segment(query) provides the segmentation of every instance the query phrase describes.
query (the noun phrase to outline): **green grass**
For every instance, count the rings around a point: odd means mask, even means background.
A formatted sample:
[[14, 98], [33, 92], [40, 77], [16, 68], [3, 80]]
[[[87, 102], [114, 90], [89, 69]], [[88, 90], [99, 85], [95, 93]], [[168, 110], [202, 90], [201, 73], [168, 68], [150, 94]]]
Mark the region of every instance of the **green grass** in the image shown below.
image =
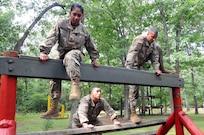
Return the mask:
[[[50, 130], [60, 130], [65, 129], [68, 127], [69, 123], [69, 119], [57, 119], [45, 120], [40, 118], [40, 113], [31, 113], [29, 114], [16, 114], [17, 129], [17, 133], [34, 132]], [[132, 134], [142, 132], [153, 131], [157, 130], [160, 126], [153, 126], [151, 127], [141, 128], [130, 130], [126, 130], [118, 132], [106, 133], [102, 134], [105, 135], [115, 135], [115, 134], [119, 135]], [[187, 113], [189, 118], [194, 122], [196, 126], [204, 132], [204, 113], [196, 115], [191, 112], [192, 113]], [[146, 115], [146, 116], [142, 118], [145, 120], [150, 120], [164, 118], [169, 117], [167, 116], [150, 116]], [[167, 135], [175, 135], [175, 127], [173, 127], [168, 133]], [[184, 128], [185, 135], [190, 135], [190, 133]]]
[[18, 114], [16, 115], [17, 129], [17, 133], [33, 132], [42, 131], [51, 130], [55, 130], [66, 129], [67, 128], [69, 123], [69, 119], [52, 119], [48, 120], [42, 119], [40, 118], [40, 114], [38, 113], [30, 113], [28, 114]]

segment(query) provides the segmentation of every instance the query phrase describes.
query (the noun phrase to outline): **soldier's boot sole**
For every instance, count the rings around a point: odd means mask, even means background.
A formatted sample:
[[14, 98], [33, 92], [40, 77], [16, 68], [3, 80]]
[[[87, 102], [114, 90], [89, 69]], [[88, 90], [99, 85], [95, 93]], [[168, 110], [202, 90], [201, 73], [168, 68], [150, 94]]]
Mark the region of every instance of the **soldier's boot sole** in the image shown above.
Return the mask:
[[54, 113], [56, 114], [49, 115], [45, 116], [47, 115], [41, 115], [40, 118], [46, 119], [50, 119], [60, 116], [59, 113]]
[[130, 121], [132, 121], [132, 122], [137, 124], [141, 123], [142, 119], [140, 118], [136, 115], [130, 117]]

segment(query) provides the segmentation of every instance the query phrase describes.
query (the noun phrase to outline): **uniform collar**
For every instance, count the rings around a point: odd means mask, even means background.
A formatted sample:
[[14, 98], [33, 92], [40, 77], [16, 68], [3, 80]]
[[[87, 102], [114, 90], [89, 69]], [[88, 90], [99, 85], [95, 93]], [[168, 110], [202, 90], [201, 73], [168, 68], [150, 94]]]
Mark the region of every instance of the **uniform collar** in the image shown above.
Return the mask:
[[72, 30], [73, 31], [75, 32], [73, 33], [80, 33], [81, 29], [82, 29], [83, 25], [80, 21], [79, 24], [79, 25], [74, 28], [71, 24], [71, 22], [69, 18], [68, 21], [68, 29]]
[[145, 45], [149, 47], [152, 47], [153, 49], [155, 42], [149, 43], [146, 38], [145, 36]]
[[93, 103], [95, 102], [91, 99], [91, 94], [90, 96], [91, 102], [91, 106], [94, 106], [92, 107], [96, 106], [96, 104], [100, 102], [100, 98], [99, 101], [97, 103]]

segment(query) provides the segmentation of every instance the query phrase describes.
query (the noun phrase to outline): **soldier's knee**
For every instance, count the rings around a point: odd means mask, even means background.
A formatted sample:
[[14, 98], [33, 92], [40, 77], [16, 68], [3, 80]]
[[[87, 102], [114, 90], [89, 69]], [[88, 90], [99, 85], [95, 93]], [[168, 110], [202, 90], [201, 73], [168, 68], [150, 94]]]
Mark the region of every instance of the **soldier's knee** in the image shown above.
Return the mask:
[[61, 92], [61, 80], [51, 80], [50, 82], [50, 86], [51, 92], [57, 91]]
[[80, 65], [79, 61], [77, 61], [77, 59], [69, 55], [66, 55], [63, 60], [63, 65], [66, 66], [70, 66], [68, 67], [73, 66], [75, 66], [75, 64]]
[[53, 91], [51, 94], [51, 99], [55, 100], [59, 100], [61, 96], [61, 91]]

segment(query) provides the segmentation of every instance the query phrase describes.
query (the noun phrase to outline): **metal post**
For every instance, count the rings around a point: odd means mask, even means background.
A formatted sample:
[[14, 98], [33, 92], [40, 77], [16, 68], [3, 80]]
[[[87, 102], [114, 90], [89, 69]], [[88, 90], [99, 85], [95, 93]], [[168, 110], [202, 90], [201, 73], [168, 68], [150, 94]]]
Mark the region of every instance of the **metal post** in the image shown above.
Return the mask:
[[[0, 134], [3, 135], [15, 135], [16, 133], [16, 122], [13, 120], [15, 120], [16, 104], [16, 95], [17, 81], [17, 77], [4, 75], [1, 75], [1, 80], [0, 97]], [[3, 56], [8, 57], [6, 56], [13, 57], [17, 57], [18, 55], [18, 53], [13, 51], [9, 52], [5, 52], [4, 51]], [[11, 64], [11, 67], [8, 69], [11, 73], [13, 69], [12, 68], [13, 61], [8, 61], [8, 64]]]
[[124, 100], [125, 98], [124, 105], [124, 111], [125, 109], [124, 118], [126, 119], [130, 119], [130, 109], [128, 100], [129, 98], [129, 92], [128, 85], [124, 85]]
[[120, 115], [122, 118], [123, 114], [123, 101], [121, 96], [120, 103]]
[[156, 135], [164, 135], [173, 127], [175, 119], [174, 113], [172, 113], [167, 119], [165, 124], [160, 127], [157, 131]]
[[161, 126], [157, 132], [157, 135], [161, 135], [166, 134], [173, 125], [175, 124], [176, 131], [176, 135], [184, 135], [183, 126], [183, 125], [179, 118], [180, 116], [179, 117], [179, 112], [182, 112], [182, 104], [180, 94], [180, 88], [172, 88], [173, 98], [174, 108], [174, 112], [170, 115], [166, 121], [166, 124]]
[[177, 135], [184, 135], [183, 125], [180, 120], [179, 117], [179, 112], [183, 111], [182, 110], [182, 103], [180, 93], [180, 88], [172, 88], [173, 97], [174, 107], [175, 124], [176, 132]]
[[204, 133], [193, 123], [191, 119], [187, 118], [189, 117], [183, 112], [181, 110], [178, 115], [180, 116], [180, 120], [184, 126], [191, 134], [192, 135], [204, 135]]

